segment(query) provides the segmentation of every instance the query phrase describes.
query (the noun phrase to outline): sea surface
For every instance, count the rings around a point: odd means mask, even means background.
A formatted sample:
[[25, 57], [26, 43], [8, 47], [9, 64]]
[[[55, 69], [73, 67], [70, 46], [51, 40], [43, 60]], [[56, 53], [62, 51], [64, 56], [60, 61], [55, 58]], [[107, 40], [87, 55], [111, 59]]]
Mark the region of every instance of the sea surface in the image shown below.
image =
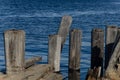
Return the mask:
[[[43, 61], [38, 63], [47, 63], [48, 49], [48, 37], [49, 35], [57, 33], [60, 23], [62, 16], [67, 15], [68, 15], [72, 16], [73, 20], [71, 27], [71, 29], [81, 29], [82, 31], [82, 41], [81, 52], [80, 73], [80, 78], [81, 80], [85, 80], [86, 73], [90, 66], [91, 48], [91, 30], [94, 28], [100, 28], [104, 29], [108, 25], [115, 25], [120, 26], [120, 0], [0, 0], [0, 71], [4, 71], [5, 69], [4, 47], [4, 40], [3, 35], [4, 31], [11, 29], [20, 29], [25, 31], [26, 33], [26, 42], [25, 55], [26, 53], [25, 59], [30, 58], [34, 56], [41, 56], [43, 57]], [[68, 80], [68, 64], [69, 44], [69, 36], [68, 36], [62, 51], [61, 56], [61, 71], [64, 76], [64, 80]]]

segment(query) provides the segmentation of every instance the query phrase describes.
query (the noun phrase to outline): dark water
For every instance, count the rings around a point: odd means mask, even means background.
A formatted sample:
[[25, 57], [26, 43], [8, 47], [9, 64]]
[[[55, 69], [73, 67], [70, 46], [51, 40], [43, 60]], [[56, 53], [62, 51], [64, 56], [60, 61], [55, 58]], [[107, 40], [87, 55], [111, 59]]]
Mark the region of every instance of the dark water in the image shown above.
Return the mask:
[[[85, 80], [86, 73], [88, 69], [90, 66], [90, 52], [91, 54], [90, 47], [90, 40], [91, 36], [90, 35], [92, 28], [100, 28], [105, 29], [106, 25], [120, 25], [120, 1], [110, 0], [65, 0], [16, 0], [0, 0], [0, 48], [0, 70], [4, 69], [5, 67], [4, 54], [3, 32], [6, 30], [11, 29], [21, 29], [26, 31], [26, 58], [29, 58], [33, 56], [42, 56], [43, 58], [42, 64], [47, 62], [48, 50], [48, 35], [56, 33], [59, 27], [60, 20], [63, 15], [71, 15], [73, 18], [73, 22], [71, 28], [71, 29], [75, 28], [82, 29], [83, 33], [82, 40], [81, 61], [80, 66], [81, 64], [81, 72], [80, 77], [81, 75], [81, 80]], [[65, 79], [63, 80], [67, 80], [67, 76], [68, 70], [67, 72], [68, 60], [68, 52], [69, 42], [68, 37], [62, 53], [61, 68], [61, 70], [63, 74]]]

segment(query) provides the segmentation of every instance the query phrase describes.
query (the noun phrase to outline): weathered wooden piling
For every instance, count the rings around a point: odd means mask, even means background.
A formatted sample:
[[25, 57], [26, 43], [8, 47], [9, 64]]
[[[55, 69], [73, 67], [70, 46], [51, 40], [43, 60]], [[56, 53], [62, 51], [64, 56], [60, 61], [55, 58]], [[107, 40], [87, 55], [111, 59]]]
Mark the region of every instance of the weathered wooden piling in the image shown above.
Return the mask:
[[[52, 74], [53, 72], [53, 67], [52, 69], [51, 65], [45, 64], [37, 64], [37, 65], [29, 67], [29, 68], [24, 71], [19, 72], [19, 73], [8, 75], [2, 75], [4, 76], [0, 77], [0, 80], [43, 80], [41, 79], [47, 75], [47, 74], [51, 72]], [[54, 75], [53, 78], [55, 77]], [[60, 79], [55, 79], [58, 80]], [[57, 76], [57, 75], [56, 74], [56, 76]], [[46, 80], [46, 79], [45, 78], [45, 80]]]
[[68, 33], [69, 33], [69, 31], [72, 21], [72, 17], [70, 16], [63, 16], [62, 19], [62, 21], [61, 21], [59, 29], [57, 34], [61, 36], [62, 40], [61, 44], [62, 46], [60, 47], [63, 47], [65, 41]]
[[94, 29], [93, 28], [92, 32], [91, 36], [92, 34], [91, 39], [91, 69], [97, 68], [100, 67], [102, 68], [101, 73], [103, 72], [103, 62], [104, 48], [104, 31], [101, 29]]
[[106, 31], [106, 43], [105, 56], [105, 70], [107, 68], [110, 58], [112, 54], [113, 46], [115, 42], [118, 30], [116, 26], [107, 26]]
[[24, 60], [25, 50], [25, 32], [22, 30], [7, 30], [9, 31], [5, 31], [4, 35], [5, 43], [5, 52], [6, 66], [7, 74], [13, 74], [17, 72], [23, 71], [24, 70], [24, 66], [25, 58]]
[[69, 80], [80, 80], [80, 57], [81, 43], [82, 31], [77, 29], [73, 29], [72, 31], [71, 29], [70, 36], [70, 44], [69, 51], [70, 49], [69, 54], [69, 67], [68, 65], [69, 69], [69, 75], [68, 73]]
[[60, 70], [60, 61], [61, 47], [61, 37], [58, 35], [50, 35], [49, 38], [49, 49], [48, 62], [50, 64], [54, 67], [54, 71], [57, 72], [61, 71]]
[[106, 69], [106, 73], [105, 71], [106, 76], [110, 77], [110, 79], [112, 79], [116, 80], [120, 79], [120, 64], [119, 60], [120, 56], [120, 37], [119, 39], [116, 46], [115, 47], [113, 51], [113, 53], [111, 57], [108, 65]]
[[117, 80], [120, 79], [120, 59], [119, 61], [120, 55], [120, 29], [118, 28], [117, 32], [116, 30], [117, 34], [114, 42], [114, 44], [112, 48], [111, 54], [112, 54], [109, 60], [108, 65], [106, 69], [105, 74], [111, 79]]
[[69, 58], [69, 69], [75, 70], [79, 70], [80, 68], [80, 56], [81, 44], [81, 40], [82, 34], [81, 30], [75, 29], [71, 31], [70, 38], [70, 45]]

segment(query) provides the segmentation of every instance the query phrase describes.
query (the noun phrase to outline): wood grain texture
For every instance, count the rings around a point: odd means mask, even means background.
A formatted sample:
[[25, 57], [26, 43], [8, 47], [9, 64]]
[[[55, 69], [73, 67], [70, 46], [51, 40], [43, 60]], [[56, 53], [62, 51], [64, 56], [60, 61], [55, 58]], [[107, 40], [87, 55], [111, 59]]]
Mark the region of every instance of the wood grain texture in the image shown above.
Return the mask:
[[42, 59], [42, 57], [34, 57], [32, 58], [31, 58], [25, 61], [25, 68], [28, 68], [34, 65], [36, 64], [34, 63], [41, 61]]
[[104, 31], [101, 29], [94, 29], [92, 30], [92, 34], [91, 38], [92, 36], [91, 40], [92, 38], [91, 43], [91, 68], [94, 69], [92, 68], [97, 67], [101, 66], [101, 68], [103, 64], [103, 60], [104, 48]]
[[69, 53], [70, 51], [69, 56], [69, 69], [77, 70], [80, 69], [80, 56], [81, 44], [81, 40], [82, 34], [81, 30], [80, 30], [75, 29], [71, 31], [70, 38], [70, 49]]
[[51, 72], [53, 72], [53, 67], [51, 65], [45, 64], [41, 64], [39, 65], [35, 65], [29, 68], [24, 71], [14, 74], [8, 75], [0, 76], [0, 79], [5, 80], [39, 80], [48, 73]]
[[5, 41], [5, 53], [6, 65], [7, 73], [10, 74], [24, 70], [24, 66], [25, 58], [24, 60], [25, 50], [25, 32], [22, 30], [7, 30], [9, 31], [5, 31], [4, 35]]
[[69, 80], [80, 80], [80, 70], [76, 71], [77, 70], [69, 70], [68, 77]]
[[63, 80], [63, 76], [62, 78], [61, 74], [55, 73], [49, 73], [42, 78], [39, 80]]
[[70, 27], [72, 22], [72, 17], [70, 16], [64, 16], [63, 15], [62, 20], [60, 24], [59, 30], [58, 31], [58, 35], [60, 35], [62, 39], [62, 44], [61, 42], [63, 48], [64, 43], [69, 32]]
[[91, 41], [91, 69], [94, 69], [96, 66], [96, 68], [101, 67], [101, 75], [103, 72], [103, 62], [104, 48], [104, 31], [101, 29], [93, 29], [92, 32], [91, 36], [92, 34], [91, 38], [92, 36]]
[[48, 62], [50, 64], [54, 67], [54, 70], [55, 72], [60, 71], [60, 60], [61, 54], [60, 56], [61, 52], [61, 37], [58, 35], [50, 35], [49, 38], [49, 49]]
[[[114, 46], [115, 46], [113, 50], [112, 55], [109, 61], [109, 63], [106, 70], [106, 75], [110, 76], [109, 77], [114, 74], [115, 74], [116, 78], [115, 80], [117, 80], [117, 78], [120, 78], [120, 71], [119, 67], [120, 69], [119, 63], [120, 65], [119, 57], [120, 59], [120, 33], [119, 36], [116, 41]], [[112, 73], [113, 73], [113, 74], [112, 75]]]
[[106, 31], [106, 43], [105, 47], [106, 45], [105, 52], [105, 70], [107, 68], [110, 58], [112, 54], [112, 51], [114, 46], [113, 46], [116, 39], [117, 34], [118, 30], [116, 26], [107, 26]]

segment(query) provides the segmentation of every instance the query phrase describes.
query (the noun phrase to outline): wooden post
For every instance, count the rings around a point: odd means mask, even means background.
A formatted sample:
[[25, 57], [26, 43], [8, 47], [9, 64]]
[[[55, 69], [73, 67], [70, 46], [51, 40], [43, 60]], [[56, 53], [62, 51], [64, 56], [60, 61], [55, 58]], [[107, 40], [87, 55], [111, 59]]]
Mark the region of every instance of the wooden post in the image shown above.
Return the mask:
[[70, 16], [63, 16], [62, 19], [58, 33], [58, 35], [60, 35], [62, 39], [62, 42], [61, 43], [63, 48], [63, 45], [66, 39], [68, 32], [69, 34], [69, 29], [71, 25], [72, 21], [72, 17]]
[[115, 26], [108, 26], [106, 30], [106, 43], [105, 56], [105, 70], [107, 68], [110, 58], [112, 54], [113, 46], [116, 39], [117, 33], [117, 27]]
[[115, 42], [116, 44], [115, 48], [113, 50], [111, 57], [109, 61], [109, 63], [106, 69], [106, 72], [105, 72], [107, 76], [109, 76], [111, 79], [113, 74], [114, 76], [115, 74], [116, 78], [115, 80], [117, 80], [118, 76], [120, 78], [119, 68], [120, 66], [119, 67], [120, 62], [119, 64], [120, 51], [120, 36], [117, 42]]
[[61, 71], [60, 70], [60, 61], [61, 47], [61, 37], [58, 35], [50, 35], [49, 38], [49, 49], [48, 62], [50, 64], [54, 67], [54, 71], [57, 72]]
[[101, 66], [102, 70], [101, 72], [103, 72], [103, 61], [104, 47], [104, 31], [101, 29], [93, 29], [92, 32], [92, 36], [91, 40], [92, 38], [91, 43], [91, 68], [94, 69], [96, 67], [97, 68]]
[[82, 32], [79, 30], [75, 29], [71, 31], [70, 40], [70, 47], [69, 60], [69, 69], [75, 70], [79, 70], [80, 68], [80, 54], [81, 44], [81, 40]]
[[109, 60], [108, 66], [106, 68], [105, 74], [111, 78], [112, 78], [113, 74], [114, 74], [116, 79], [114, 80], [117, 80], [119, 77], [120, 76], [119, 72], [120, 68], [119, 70], [120, 65], [119, 67], [120, 61], [120, 28], [118, 28], [116, 32], [117, 32], [116, 39], [115, 39], [113, 47], [111, 53], [112, 54]]
[[25, 48], [25, 32], [22, 30], [9, 30], [4, 33], [5, 43], [5, 52], [6, 64], [7, 74], [12, 74], [17, 72], [25, 70], [24, 69], [24, 62]]
[[77, 70], [69, 70], [69, 76], [68, 74], [69, 79], [67, 80], [80, 80], [80, 70], [76, 71]]

